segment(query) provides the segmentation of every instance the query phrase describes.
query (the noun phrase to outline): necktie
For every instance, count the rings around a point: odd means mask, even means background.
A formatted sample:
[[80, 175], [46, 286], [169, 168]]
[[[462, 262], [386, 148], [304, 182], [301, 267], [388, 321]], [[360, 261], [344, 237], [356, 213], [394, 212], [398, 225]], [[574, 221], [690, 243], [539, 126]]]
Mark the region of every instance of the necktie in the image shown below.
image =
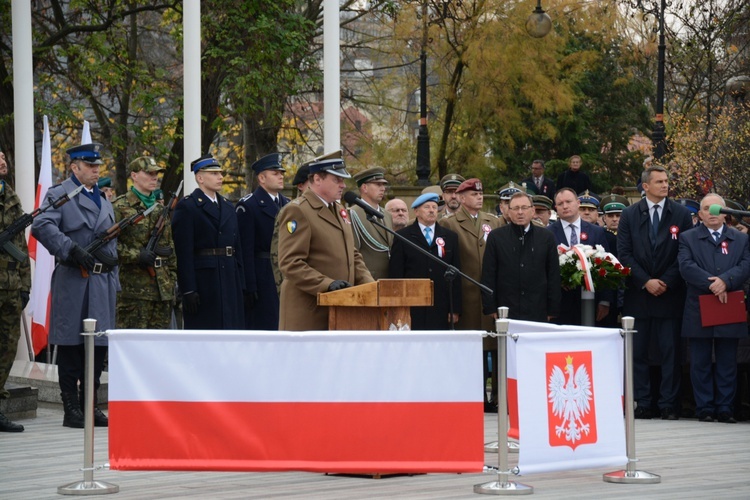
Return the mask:
[[713, 231], [712, 234], [714, 238], [715, 242], [719, 242], [718, 241], [721, 235], [720, 234], [718, 231]]
[[576, 227], [572, 224], [570, 226], [569, 224], [570, 230], [570, 246], [573, 246], [578, 244], [578, 239], [576, 231]]
[[659, 205], [654, 205], [654, 212], [652, 222], [652, 241], [653, 245], [656, 245], [657, 233], [660, 220], [659, 215]]
[[430, 246], [432, 242], [432, 230], [430, 227], [426, 227], [424, 231], [426, 241], [427, 241], [428, 246]]
[[541, 179], [542, 178], [539, 177], [535, 178], [537, 188], [541, 188]]
[[276, 197], [274, 200], [276, 205], [278, 206], [276, 207], [280, 207], [280, 197]]
[[330, 203], [329, 206], [330, 211], [333, 213], [334, 217], [338, 218], [338, 212], [337, 212], [335, 203]]

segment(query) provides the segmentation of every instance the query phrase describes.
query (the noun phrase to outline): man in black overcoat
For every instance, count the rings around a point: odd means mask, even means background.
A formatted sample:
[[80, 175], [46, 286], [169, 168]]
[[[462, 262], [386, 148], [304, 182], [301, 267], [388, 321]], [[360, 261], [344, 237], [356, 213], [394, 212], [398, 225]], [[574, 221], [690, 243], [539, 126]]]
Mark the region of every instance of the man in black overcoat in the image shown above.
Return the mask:
[[636, 418], [652, 418], [649, 364], [649, 348], [651, 337], [655, 336], [659, 347], [661, 375], [658, 403], [661, 419], [677, 420], [679, 416], [677, 405], [681, 369], [679, 360], [680, 322], [685, 300], [685, 285], [678, 268], [678, 249], [681, 235], [692, 228], [692, 217], [686, 208], [667, 198], [669, 188], [667, 171], [661, 166], [651, 166], [641, 175], [645, 198], [623, 210], [618, 229], [618, 257], [622, 264], [631, 268], [631, 274], [627, 281], [622, 315], [635, 317], [634, 352], [633, 356], [634, 378], [634, 396], [637, 407], [635, 413]]

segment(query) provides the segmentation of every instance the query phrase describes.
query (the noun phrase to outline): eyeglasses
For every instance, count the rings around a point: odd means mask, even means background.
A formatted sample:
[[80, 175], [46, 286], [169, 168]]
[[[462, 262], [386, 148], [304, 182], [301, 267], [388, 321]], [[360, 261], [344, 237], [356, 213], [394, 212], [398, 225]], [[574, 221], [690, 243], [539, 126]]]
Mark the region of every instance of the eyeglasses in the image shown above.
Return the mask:
[[522, 206], [518, 207], [510, 207], [509, 210], [512, 211], [524, 211], [528, 210], [532, 208], [531, 206]]
[[391, 209], [388, 211], [393, 212], [398, 212], [396, 213], [405, 212], [403, 213], [408, 212], [408, 209], [402, 209], [398, 208], [400, 209]]

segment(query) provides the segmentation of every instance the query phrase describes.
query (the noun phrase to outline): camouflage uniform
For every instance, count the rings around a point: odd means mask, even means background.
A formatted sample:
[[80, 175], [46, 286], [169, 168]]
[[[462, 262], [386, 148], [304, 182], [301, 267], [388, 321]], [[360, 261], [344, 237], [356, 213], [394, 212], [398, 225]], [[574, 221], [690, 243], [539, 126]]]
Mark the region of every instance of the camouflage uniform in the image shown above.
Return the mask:
[[[4, 399], [10, 396], [4, 387], [16, 355], [17, 347], [20, 336], [20, 319], [22, 308], [21, 293], [29, 294], [31, 282], [28, 252], [24, 232], [20, 232], [11, 241], [23, 254], [27, 255], [23, 262], [19, 262], [4, 251], [0, 249], [0, 399]], [[19, 197], [4, 182], [0, 180], [0, 230], [5, 229], [15, 220], [24, 214]]]
[[[159, 205], [147, 218], [136, 224], [127, 228], [118, 236], [117, 245], [120, 267], [121, 291], [118, 295], [116, 324], [118, 328], [150, 328], [165, 329], [169, 328], [175, 299], [176, 265], [171, 228], [168, 219], [164, 231], [156, 246], [164, 248], [168, 247], [171, 251], [171, 256], [162, 258], [164, 262], [162, 266], [154, 268], [155, 277], [151, 276], [149, 270], [138, 263], [140, 252], [147, 244], [157, 220], [165, 208]], [[147, 208], [144, 203], [131, 191], [115, 199], [113, 205], [116, 221], [122, 220]]]

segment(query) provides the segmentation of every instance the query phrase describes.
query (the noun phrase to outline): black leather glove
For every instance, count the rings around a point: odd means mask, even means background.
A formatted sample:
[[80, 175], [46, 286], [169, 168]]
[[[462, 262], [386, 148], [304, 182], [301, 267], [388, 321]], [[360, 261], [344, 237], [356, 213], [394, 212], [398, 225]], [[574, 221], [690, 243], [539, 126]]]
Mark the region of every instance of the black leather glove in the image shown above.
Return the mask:
[[184, 310], [185, 313], [193, 315], [197, 314], [199, 310], [200, 302], [199, 294], [196, 292], [188, 292], [183, 295], [182, 301]]
[[342, 280], [335, 280], [329, 285], [328, 290], [329, 291], [334, 291], [346, 288], [352, 286], [351, 284], [346, 281]]
[[138, 261], [139, 265], [146, 267], [153, 267], [155, 263], [156, 257], [156, 253], [145, 248], [141, 249], [139, 254]]
[[20, 297], [22, 306], [21, 309], [24, 310], [28, 303], [30, 299], [30, 295], [29, 292], [24, 291], [20, 291]]
[[87, 251], [75, 243], [70, 253], [71, 259], [77, 264], [89, 271], [93, 269], [95, 264], [95, 260], [93, 256]]
[[257, 292], [253, 292], [251, 293], [245, 293], [244, 296], [244, 302], [245, 310], [250, 310], [254, 308], [256, 303], [258, 299], [258, 294]]

